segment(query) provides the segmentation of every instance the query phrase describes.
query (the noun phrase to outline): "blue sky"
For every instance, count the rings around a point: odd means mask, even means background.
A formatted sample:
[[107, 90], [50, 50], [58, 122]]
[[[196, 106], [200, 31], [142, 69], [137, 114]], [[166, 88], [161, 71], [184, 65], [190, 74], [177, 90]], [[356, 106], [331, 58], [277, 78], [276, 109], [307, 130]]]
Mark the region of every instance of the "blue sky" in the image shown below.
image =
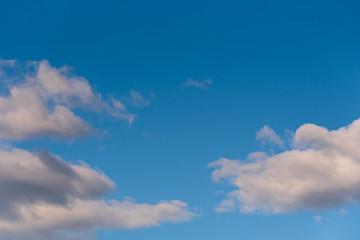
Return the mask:
[[[120, 213], [109, 219], [94, 212], [94, 225], [80, 220], [71, 228], [54, 222], [53, 227], [37, 228], [29, 219], [25, 221], [27, 229], [10, 230], [3, 226], [12, 223], [11, 217], [0, 213], [0, 238], [23, 239], [10, 231], [48, 239], [72, 238], [77, 239], [194, 239], [357, 239], [356, 230], [358, 223], [360, 194], [356, 170], [360, 157], [357, 152], [359, 127], [356, 121], [348, 128], [340, 130], [359, 118], [360, 58], [359, 3], [355, 1], [95, 1], [2, 1], [0, 9], [0, 56], [1, 62], [0, 135], [4, 166], [12, 166], [11, 158], [49, 168], [71, 169], [85, 179], [83, 185], [72, 179], [64, 180], [69, 189], [54, 185], [55, 192], [34, 193], [45, 186], [32, 179], [22, 180], [26, 190], [24, 196], [15, 193], [23, 191], [18, 185], [5, 185], [15, 180], [16, 173], [3, 180], [4, 189], [0, 202], [8, 203], [14, 214], [22, 207], [29, 209], [45, 202], [44, 208], [68, 206], [70, 215], [78, 206], [72, 202], [80, 201], [79, 207], [91, 203]], [[135, 223], [128, 223], [123, 211], [131, 208]], [[49, 176], [40, 168], [17, 171], [19, 175], [32, 171]], [[114, 206], [108, 201], [131, 202], [131, 207]], [[64, 202], [58, 202], [48, 196], [56, 193], [64, 197]], [[92, 186], [89, 179], [79, 171], [90, 171], [94, 177]], [[161, 203], [167, 204], [163, 213], [156, 212]], [[56, 105], [67, 109], [56, 116]], [[95, 192], [86, 194], [79, 190], [87, 187]], [[142, 204], [149, 208], [147, 213], [139, 212]], [[254, 152], [263, 152], [252, 159], [247, 156]], [[21, 89], [18, 98], [10, 89]], [[102, 183], [108, 191], [103, 194], [99, 188]], [[290, 190], [286, 183], [293, 184], [297, 190]], [[48, 209], [41, 217], [49, 220]], [[34, 98], [24, 98], [29, 91]], [[242, 167], [252, 167], [259, 170], [246, 170]], [[140, 219], [148, 218], [148, 223], [141, 223]], [[90, 166], [79, 165], [80, 159]], [[185, 207], [170, 200], [179, 200]], [[39, 154], [48, 151], [50, 157]], [[17, 151], [25, 151], [26, 158]], [[269, 184], [258, 183], [257, 178]], [[76, 185], [78, 190], [68, 190]], [[117, 186], [112, 186], [105, 177]], [[34, 194], [34, 201], [28, 199]]]

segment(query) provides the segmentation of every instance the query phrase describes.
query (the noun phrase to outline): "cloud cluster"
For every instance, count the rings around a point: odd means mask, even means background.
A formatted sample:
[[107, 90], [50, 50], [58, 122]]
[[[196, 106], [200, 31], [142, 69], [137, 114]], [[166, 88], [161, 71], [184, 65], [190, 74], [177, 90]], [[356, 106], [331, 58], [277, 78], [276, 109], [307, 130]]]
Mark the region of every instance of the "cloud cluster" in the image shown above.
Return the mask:
[[0, 62], [2, 89], [0, 97], [0, 138], [11, 140], [20, 140], [44, 137], [46, 136], [60, 138], [72, 138], [84, 136], [91, 134], [94, 130], [90, 125], [74, 113], [73, 109], [84, 109], [99, 112], [104, 112], [117, 118], [125, 120], [131, 123], [134, 119], [134, 115], [127, 112], [125, 106], [120, 102], [112, 97], [110, 102], [103, 100], [100, 94], [95, 94], [87, 80], [83, 77], [72, 75], [67, 67], [57, 69], [51, 66], [48, 61], [20, 63], [16, 61], [2, 60]]
[[[93, 230], [107, 228], [117, 229], [156, 226], [165, 222], [181, 222], [191, 219], [195, 214], [188, 210], [187, 204], [179, 200], [167, 201], [161, 201], [155, 204], [142, 204], [129, 201], [108, 200], [109, 195], [115, 188], [115, 184], [103, 173], [88, 166], [83, 161], [76, 164], [67, 163], [58, 156], [53, 155], [46, 151], [36, 154], [7, 145], [3, 145], [2, 141], [23, 140], [42, 137], [73, 138], [90, 134], [95, 130], [79, 116], [74, 113], [75, 109], [81, 109], [108, 114], [116, 118], [125, 120], [131, 123], [135, 116], [129, 113], [123, 103], [110, 96], [106, 102], [100, 94], [95, 93], [85, 78], [71, 74], [67, 67], [57, 69], [53, 67], [46, 61], [21, 63], [14, 60], [0, 60], [0, 77], [1, 81], [0, 100], [0, 239], [17, 240], [31, 240], [70, 239], [73, 235], [77, 240], [87, 235], [80, 235]], [[135, 106], [144, 106], [150, 103], [133, 89], [131, 95]]]
[[209, 86], [213, 84], [213, 81], [211, 79], [207, 79], [203, 81], [197, 81], [193, 80], [190, 78], [188, 78], [187, 81], [184, 82], [179, 86], [184, 87], [195, 87], [201, 89], [205, 89], [209, 87]]
[[195, 215], [187, 209], [187, 205], [183, 202], [177, 200], [171, 201], [162, 201], [156, 204], [140, 204], [129, 201], [104, 200], [114, 189], [114, 183], [102, 173], [91, 168], [84, 163], [74, 164], [67, 163], [59, 157], [46, 152], [35, 154], [20, 149], [0, 150], [0, 239], [48, 239], [57, 237], [66, 232], [87, 231], [91, 229], [108, 228], [132, 228], [158, 225], [164, 222], [179, 222], [188, 220]]
[[346, 127], [330, 131], [325, 128], [312, 124], [305, 124], [297, 129], [293, 138], [291, 149], [269, 156], [265, 154], [251, 154], [251, 158], [246, 161], [232, 160], [222, 158], [212, 163], [208, 166], [217, 168], [212, 173], [213, 181], [224, 179], [237, 188], [237, 189], [227, 194], [227, 198], [218, 206], [217, 211], [230, 211], [238, 209], [242, 212], [247, 213], [259, 212], [286, 213], [301, 210], [319, 210], [337, 208], [346, 204], [360, 203], [360, 118]]

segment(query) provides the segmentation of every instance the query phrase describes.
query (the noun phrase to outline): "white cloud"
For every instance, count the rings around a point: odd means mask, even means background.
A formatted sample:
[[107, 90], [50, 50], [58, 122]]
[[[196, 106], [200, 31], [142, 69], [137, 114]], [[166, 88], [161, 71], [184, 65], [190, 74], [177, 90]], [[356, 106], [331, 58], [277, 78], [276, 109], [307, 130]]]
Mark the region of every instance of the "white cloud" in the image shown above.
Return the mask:
[[292, 149], [270, 156], [263, 155], [258, 158], [254, 157], [245, 161], [222, 158], [208, 165], [217, 168], [212, 172], [213, 181], [226, 180], [237, 189], [229, 193], [223, 203], [218, 207], [221, 211], [238, 209], [242, 212], [247, 213], [261, 212], [286, 213], [301, 210], [318, 210], [338, 208], [347, 204], [355, 204], [360, 202], [360, 119], [345, 127], [331, 131], [313, 124], [305, 124], [298, 128], [292, 140], [293, 144]]
[[214, 83], [213, 82], [211, 79], [207, 79], [203, 81], [195, 81], [190, 78], [188, 78], [186, 82], [181, 83], [180, 87], [194, 87], [202, 89], [206, 89], [207, 88]]
[[114, 190], [114, 183], [102, 173], [94, 170], [84, 163], [76, 164], [70, 164], [58, 157], [45, 152], [37, 154], [18, 149], [0, 151], [0, 239], [7, 239], [26, 240], [55, 239], [61, 235], [105, 228], [124, 229], [152, 226], [156, 226], [165, 222], [180, 222], [190, 220], [195, 214], [189, 211], [186, 204], [180, 200], [168, 201], [161, 201], [156, 204], [141, 204], [126, 200], [121, 202], [116, 200], [105, 200], [106, 196]]
[[265, 126], [258, 131], [257, 131], [256, 135], [256, 139], [259, 140], [261, 140], [263, 144], [268, 143], [273, 143], [280, 146], [283, 146], [283, 142], [281, 138], [276, 134], [274, 130], [269, 127], [270, 126], [265, 125]]
[[68, 68], [64, 67], [58, 69], [53, 67], [46, 61], [21, 63], [10, 61], [0, 61], [0, 69], [4, 72], [1, 77], [2, 87], [6, 89], [0, 96], [0, 138], [11, 140], [22, 140], [31, 138], [48, 137], [58, 137], [71, 138], [84, 136], [90, 134], [94, 131], [92, 127], [73, 112], [73, 109], [80, 108], [97, 112], [104, 112], [117, 118], [132, 122], [135, 116], [127, 112], [125, 106], [120, 102], [112, 97], [110, 102], [102, 100], [101, 95], [94, 92], [86, 79], [82, 77], [73, 75], [70, 73]]
[[149, 106], [150, 104], [150, 100], [144, 98], [141, 94], [134, 90], [131, 90], [130, 93], [129, 104], [136, 107], [142, 107]]

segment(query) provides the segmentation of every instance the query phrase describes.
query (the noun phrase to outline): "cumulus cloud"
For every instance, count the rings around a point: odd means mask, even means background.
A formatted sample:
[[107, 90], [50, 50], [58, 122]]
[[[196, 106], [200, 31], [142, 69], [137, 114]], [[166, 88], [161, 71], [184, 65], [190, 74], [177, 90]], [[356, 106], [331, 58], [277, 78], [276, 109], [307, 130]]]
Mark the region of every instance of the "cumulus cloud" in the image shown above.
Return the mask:
[[213, 81], [211, 79], [207, 79], [203, 81], [197, 81], [193, 80], [190, 78], [188, 78], [187, 81], [184, 82], [179, 86], [184, 87], [195, 87], [201, 89], [205, 89], [209, 87], [209, 86], [213, 84]]
[[301, 210], [318, 210], [339, 208], [343, 205], [360, 203], [360, 118], [349, 125], [336, 130], [329, 131], [328, 129], [312, 124], [305, 124], [297, 129], [292, 140], [292, 147], [288, 150], [269, 156], [265, 154], [252, 154], [250, 158], [244, 161], [222, 158], [208, 165], [216, 168], [212, 174], [214, 181], [226, 180], [237, 189], [230, 192], [216, 210], [221, 211], [239, 210], [244, 213], [264, 212], [277, 213], [286, 213]]
[[0, 77], [3, 91], [0, 96], [0, 138], [11, 140], [22, 140], [32, 138], [47, 137], [45, 136], [71, 138], [84, 136], [92, 133], [94, 130], [90, 125], [75, 114], [73, 110], [78, 108], [98, 112], [104, 112], [117, 118], [132, 122], [135, 116], [127, 112], [125, 106], [120, 102], [112, 97], [110, 101], [105, 101], [100, 94], [95, 93], [85, 78], [71, 74], [68, 67], [57, 68], [53, 67], [46, 61], [21, 63], [13, 60], [9, 61], [1, 60], [0, 65], [1, 73]]
[[[75, 114], [76, 109], [108, 114], [118, 119], [126, 120], [131, 124], [135, 116], [129, 113], [125, 105], [118, 100], [110, 96], [105, 100], [93, 90], [85, 78], [72, 74], [68, 67], [57, 68], [53, 67], [46, 61], [22, 63], [14, 60], [0, 60], [0, 199], [0, 239], [16, 240], [89, 239], [88, 231], [105, 228], [122, 229], [155, 226], [165, 222], [182, 222], [190, 219], [196, 215], [188, 210], [187, 204], [178, 200], [166, 201], [150, 204], [128, 200], [120, 201], [108, 198], [115, 189], [115, 183], [103, 173], [90, 167], [83, 162], [73, 164], [66, 162], [59, 157], [46, 151], [36, 154], [16, 148], [6, 143], [6, 140], [22, 140], [43, 137], [56, 137], [73, 138], [90, 134], [95, 130], [79, 116]], [[130, 93], [133, 103], [137, 106], [144, 106], [151, 103], [133, 89]]]
[[188, 210], [186, 203], [178, 200], [168, 201], [161, 201], [156, 204], [142, 204], [127, 200], [121, 201], [104, 199], [116, 188], [114, 184], [104, 173], [94, 170], [84, 163], [72, 164], [66, 162], [59, 157], [45, 151], [39, 154], [33, 154], [23, 149], [0, 150], [0, 239], [32, 239], [36, 240], [45, 239], [56, 239], [69, 233], [74, 233], [102, 228], [125, 229], [152, 226], [156, 226], [164, 222], [179, 222], [186, 221], [196, 215]]
[[265, 126], [258, 131], [257, 131], [256, 135], [256, 139], [261, 141], [263, 144], [268, 143], [272, 143], [281, 146], [283, 146], [283, 142], [281, 138], [276, 134], [274, 130], [269, 127], [270, 126], [265, 125]]

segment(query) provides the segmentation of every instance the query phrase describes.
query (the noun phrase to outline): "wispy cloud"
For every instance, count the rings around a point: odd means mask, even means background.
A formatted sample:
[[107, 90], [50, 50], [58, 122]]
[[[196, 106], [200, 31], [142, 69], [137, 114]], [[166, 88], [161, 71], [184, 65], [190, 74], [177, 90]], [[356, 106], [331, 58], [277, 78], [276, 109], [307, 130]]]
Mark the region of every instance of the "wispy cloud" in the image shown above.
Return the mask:
[[312, 124], [305, 124], [296, 130], [292, 140], [292, 148], [275, 155], [252, 155], [252, 159], [244, 161], [222, 158], [208, 165], [217, 169], [211, 174], [215, 182], [224, 179], [237, 188], [237, 190], [230, 192], [218, 208], [222, 210], [239, 210], [245, 213], [261, 212], [286, 213], [301, 210], [317, 210], [339, 208], [343, 205], [356, 203], [360, 202], [360, 148], [360, 118], [349, 125], [336, 130], [330, 131], [325, 128]]
[[179, 86], [184, 87], [195, 87], [201, 89], [205, 89], [209, 87], [209, 86], [213, 84], [213, 81], [211, 79], [207, 79], [202, 81], [197, 81], [193, 80], [190, 78], [188, 78], [187, 81], [184, 82]]
[[257, 131], [256, 135], [256, 139], [259, 140], [264, 144], [268, 143], [272, 143], [281, 146], [283, 146], [283, 142], [281, 138], [276, 134], [274, 130], [269, 127], [270, 126], [265, 125], [265, 126], [258, 131]]
[[314, 216], [313, 219], [315, 222], [319, 224], [323, 222], [323, 216], [317, 215], [318, 216]]
[[[151, 100], [146, 99], [138, 92], [134, 90], [131, 90], [130, 93], [130, 97], [128, 99], [130, 105], [137, 107], [142, 107], [149, 106], [151, 102], [149, 101]], [[156, 97], [155, 96], [152, 92], [151, 96], [152, 96]]]

